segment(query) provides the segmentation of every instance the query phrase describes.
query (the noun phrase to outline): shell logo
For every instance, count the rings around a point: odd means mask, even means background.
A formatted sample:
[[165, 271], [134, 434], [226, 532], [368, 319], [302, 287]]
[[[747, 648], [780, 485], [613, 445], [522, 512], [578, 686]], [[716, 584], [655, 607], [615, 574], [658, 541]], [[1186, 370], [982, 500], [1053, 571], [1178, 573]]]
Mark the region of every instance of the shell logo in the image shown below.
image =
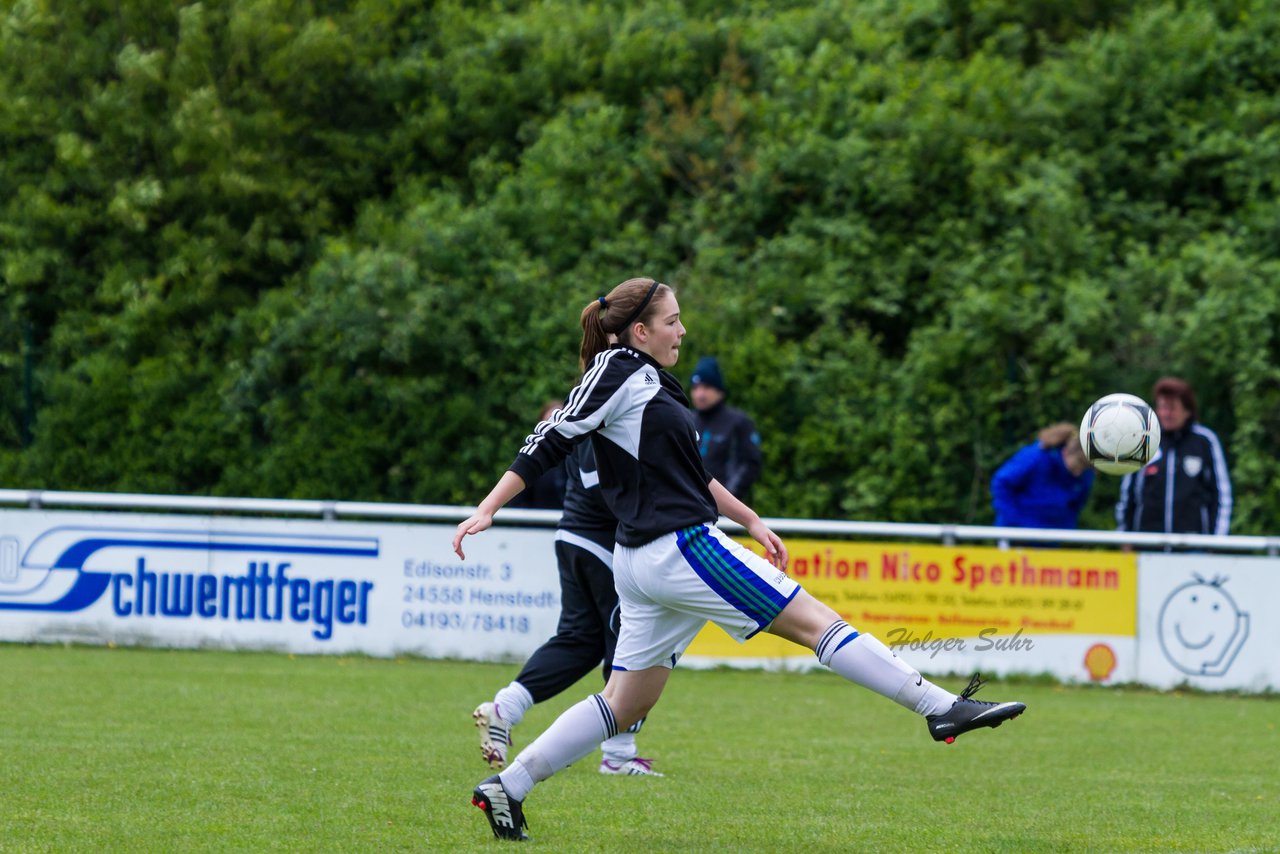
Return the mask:
[[1108, 644], [1098, 643], [1093, 645], [1086, 651], [1083, 663], [1092, 681], [1101, 682], [1107, 680], [1115, 670], [1117, 662], [1115, 653]]

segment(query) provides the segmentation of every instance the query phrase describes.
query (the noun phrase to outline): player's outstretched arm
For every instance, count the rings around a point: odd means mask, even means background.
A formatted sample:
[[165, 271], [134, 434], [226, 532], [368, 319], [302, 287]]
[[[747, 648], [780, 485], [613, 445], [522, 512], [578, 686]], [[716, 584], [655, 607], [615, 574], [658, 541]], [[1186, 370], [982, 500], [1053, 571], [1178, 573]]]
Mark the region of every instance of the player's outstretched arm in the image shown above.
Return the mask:
[[788, 566], [789, 556], [784, 543], [760, 518], [752, 509], [732, 494], [723, 484], [713, 478], [708, 485], [720, 513], [733, 521], [742, 525], [753, 538], [763, 546], [770, 562], [784, 571]]
[[487, 529], [491, 526], [494, 514], [525, 488], [525, 481], [513, 472], [507, 471], [477, 508], [476, 512], [458, 525], [452, 543], [453, 549], [460, 558], [465, 559], [462, 544], [463, 538], [469, 534], [476, 534]]

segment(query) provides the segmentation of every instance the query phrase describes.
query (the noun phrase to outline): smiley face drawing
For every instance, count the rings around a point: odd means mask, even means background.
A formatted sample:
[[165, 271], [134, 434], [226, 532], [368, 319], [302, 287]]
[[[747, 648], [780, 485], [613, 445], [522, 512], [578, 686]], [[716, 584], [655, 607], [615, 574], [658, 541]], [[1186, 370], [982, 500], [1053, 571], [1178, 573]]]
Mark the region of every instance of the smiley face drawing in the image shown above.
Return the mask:
[[1185, 583], [1172, 591], [1161, 608], [1158, 625], [1161, 646], [1169, 662], [1184, 673], [1200, 676], [1222, 676], [1227, 672], [1248, 636], [1249, 628], [1249, 614], [1240, 611], [1234, 600], [1223, 588], [1226, 578], [1207, 581], [1194, 575], [1195, 581]]

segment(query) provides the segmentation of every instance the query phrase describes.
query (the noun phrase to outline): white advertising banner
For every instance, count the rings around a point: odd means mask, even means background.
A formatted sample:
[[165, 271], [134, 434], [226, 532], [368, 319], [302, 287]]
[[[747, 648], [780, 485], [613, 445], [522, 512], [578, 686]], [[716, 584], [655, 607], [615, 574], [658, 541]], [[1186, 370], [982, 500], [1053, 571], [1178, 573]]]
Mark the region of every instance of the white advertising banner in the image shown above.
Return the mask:
[[1144, 554], [1139, 557], [1138, 627], [1138, 681], [1160, 689], [1185, 684], [1204, 690], [1280, 691], [1280, 559], [1202, 554]]
[[304, 653], [414, 654], [430, 657], [487, 660], [523, 659], [555, 632], [561, 599], [551, 530], [496, 528], [467, 541], [465, 562], [450, 550], [454, 526], [197, 516], [23, 511], [0, 511], [0, 640], [24, 642], [73, 641], [143, 645], [267, 649]]
[[[451, 552], [454, 525], [249, 518], [225, 516], [1, 510], [0, 515], [0, 642], [55, 642], [274, 650], [521, 662], [554, 633], [561, 608], [552, 529], [499, 527], [467, 540], [465, 562]], [[994, 674], [1049, 672], [1067, 681], [1137, 682], [1161, 688], [1187, 684], [1206, 690], [1280, 691], [1280, 559], [1202, 554], [1138, 554], [1087, 553], [823, 542], [822, 560], [802, 561], [804, 541], [790, 573], [859, 628], [874, 633], [926, 673], [977, 670]], [[764, 635], [739, 647], [709, 625], [690, 648], [685, 664], [803, 668], [814, 664], [811, 652]]]

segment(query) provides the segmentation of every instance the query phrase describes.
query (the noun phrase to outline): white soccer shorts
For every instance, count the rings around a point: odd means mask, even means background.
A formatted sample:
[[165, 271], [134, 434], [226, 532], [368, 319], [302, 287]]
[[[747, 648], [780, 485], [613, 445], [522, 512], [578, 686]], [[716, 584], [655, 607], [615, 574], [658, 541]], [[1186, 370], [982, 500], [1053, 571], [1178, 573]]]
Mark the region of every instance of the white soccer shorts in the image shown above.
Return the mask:
[[614, 670], [639, 670], [657, 666], [672, 667], [707, 621], [714, 622], [740, 643], [767, 627], [800, 590], [798, 583], [763, 558], [727, 537], [715, 525], [703, 524], [667, 534], [639, 547], [614, 546], [614, 579], [621, 605], [621, 627], [613, 661]]

